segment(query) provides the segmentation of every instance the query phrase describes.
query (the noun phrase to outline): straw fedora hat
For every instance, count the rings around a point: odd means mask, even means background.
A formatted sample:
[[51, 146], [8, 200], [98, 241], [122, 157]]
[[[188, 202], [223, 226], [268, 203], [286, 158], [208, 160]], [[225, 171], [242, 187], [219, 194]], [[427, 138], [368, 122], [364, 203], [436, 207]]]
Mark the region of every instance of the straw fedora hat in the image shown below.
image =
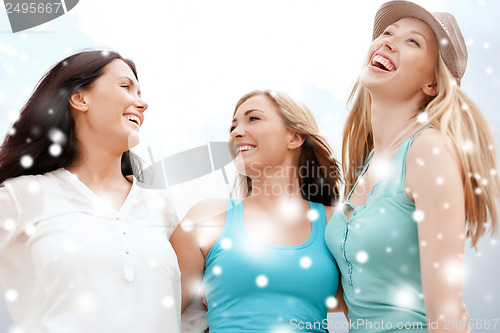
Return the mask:
[[445, 62], [452, 74], [459, 85], [466, 69], [468, 55], [465, 42], [457, 22], [453, 15], [445, 12], [440, 12], [432, 13], [420, 6], [412, 2], [398, 0], [400, 1], [390, 1], [383, 4], [376, 13], [372, 39], [375, 39], [381, 35], [386, 27], [404, 18], [416, 18], [421, 20], [428, 24], [433, 31], [440, 45], [440, 52]]

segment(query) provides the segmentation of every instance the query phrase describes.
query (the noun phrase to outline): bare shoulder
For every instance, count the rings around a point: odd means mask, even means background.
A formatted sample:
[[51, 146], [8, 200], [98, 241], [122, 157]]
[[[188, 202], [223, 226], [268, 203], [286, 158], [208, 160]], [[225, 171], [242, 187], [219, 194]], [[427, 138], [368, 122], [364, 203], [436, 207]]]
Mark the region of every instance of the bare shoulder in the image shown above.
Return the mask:
[[224, 216], [227, 208], [227, 203], [226, 199], [214, 198], [203, 200], [193, 205], [189, 210], [183, 220], [189, 220], [196, 224], [197, 223], [208, 221], [217, 222]]
[[409, 158], [411, 162], [435, 164], [437, 162], [441, 162], [445, 159], [457, 159], [457, 154], [453, 147], [449, 138], [445, 138], [439, 129], [430, 128], [425, 130], [414, 139], [413, 143], [409, 149], [407, 157]]
[[[437, 129], [429, 128], [416, 137], [412, 145], [409, 149], [406, 159], [406, 184], [412, 189], [419, 189], [420, 191], [426, 188], [433, 188], [437, 185], [440, 188], [451, 190], [461, 185], [461, 171], [457, 153], [453, 147], [450, 139], [443, 136], [441, 132]], [[447, 187], [452, 185], [452, 189]]]

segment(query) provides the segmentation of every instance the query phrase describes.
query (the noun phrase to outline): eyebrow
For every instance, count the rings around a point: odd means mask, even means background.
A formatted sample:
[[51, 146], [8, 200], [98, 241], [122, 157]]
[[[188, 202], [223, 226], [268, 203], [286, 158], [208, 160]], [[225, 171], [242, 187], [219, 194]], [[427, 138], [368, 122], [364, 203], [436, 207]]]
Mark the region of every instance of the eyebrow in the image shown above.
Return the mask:
[[[426, 42], [427, 40], [423, 34], [419, 32], [414, 30], [410, 30], [410, 33], [417, 34], [423, 37]], [[394, 26], [399, 29], [400, 27], [397, 23], [393, 23], [392, 26]]]
[[[244, 116], [246, 116], [250, 113], [254, 111], [258, 111], [263, 113], [265, 112], [259, 109], [249, 109], [251, 110], [247, 110], [244, 114]], [[232, 123], [238, 122], [237, 121], [237, 119], [235, 118], [233, 118]]]
[[[130, 78], [131, 77], [126, 76], [123, 76], [119, 77], [116, 81], [123, 79], [127, 79], [132, 85], [136, 86], [136, 85], [135, 81]], [[138, 90], [138, 96], [141, 96], [141, 92], [142, 91]]]

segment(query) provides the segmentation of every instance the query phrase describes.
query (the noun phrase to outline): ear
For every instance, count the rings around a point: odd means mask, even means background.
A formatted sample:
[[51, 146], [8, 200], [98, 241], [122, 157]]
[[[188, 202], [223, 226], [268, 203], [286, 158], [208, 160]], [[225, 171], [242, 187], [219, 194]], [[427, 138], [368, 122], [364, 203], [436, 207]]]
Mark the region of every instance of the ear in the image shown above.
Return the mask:
[[437, 95], [438, 93], [438, 89], [437, 82], [427, 83], [423, 88], [423, 92], [428, 96], [433, 97]]
[[301, 146], [305, 140], [300, 134], [292, 132], [290, 135], [288, 146], [288, 149], [293, 150], [298, 148], [301, 147]]
[[83, 91], [78, 91], [71, 96], [69, 102], [71, 107], [77, 111], [82, 112], [87, 112], [88, 110], [88, 105], [85, 100], [85, 95]]

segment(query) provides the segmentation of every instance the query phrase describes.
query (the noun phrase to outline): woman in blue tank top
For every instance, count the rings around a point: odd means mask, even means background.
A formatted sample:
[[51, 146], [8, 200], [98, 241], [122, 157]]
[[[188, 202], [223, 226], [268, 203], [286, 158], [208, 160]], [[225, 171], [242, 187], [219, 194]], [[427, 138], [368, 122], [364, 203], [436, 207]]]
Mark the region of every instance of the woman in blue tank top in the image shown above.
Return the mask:
[[495, 202], [499, 198], [500, 182], [497, 172], [493, 134], [487, 121], [477, 106], [459, 86], [468, 61], [466, 46], [455, 18], [447, 13], [431, 13], [416, 4], [406, 1], [391, 1], [384, 4], [376, 14], [372, 42], [365, 65], [352, 94], [351, 111], [345, 127], [343, 152], [346, 200], [342, 208], [333, 214], [325, 233], [327, 243], [340, 268], [344, 299], [348, 309], [351, 332], [393, 332], [401, 329], [407, 332], [469, 332], [468, 316], [462, 297], [462, 257], [465, 238], [470, 237], [474, 246], [489, 226], [494, 231], [497, 225], [498, 212]]
[[236, 105], [230, 130], [230, 142], [235, 165], [240, 175], [239, 187], [244, 200], [206, 200], [192, 207], [172, 236], [171, 241], [177, 254], [181, 271], [183, 292], [182, 309], [186, 309], [202, 283], [206, 298], [208, 325], [211, 333], [266, 332], [327, 332], [327, 310], [337, 307], [336, 294], [339, 274], [336, 264], [327, 247], [324, 238], [326, 223], [333, 212], [332, 204], [338, 199], [339, 168], [326, 141], [320, 135], [315, 121], [309, 109], [300, 106], [286, 95], [269, 91], [254, 91], [242, 97]]

